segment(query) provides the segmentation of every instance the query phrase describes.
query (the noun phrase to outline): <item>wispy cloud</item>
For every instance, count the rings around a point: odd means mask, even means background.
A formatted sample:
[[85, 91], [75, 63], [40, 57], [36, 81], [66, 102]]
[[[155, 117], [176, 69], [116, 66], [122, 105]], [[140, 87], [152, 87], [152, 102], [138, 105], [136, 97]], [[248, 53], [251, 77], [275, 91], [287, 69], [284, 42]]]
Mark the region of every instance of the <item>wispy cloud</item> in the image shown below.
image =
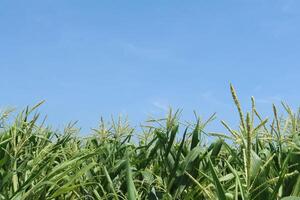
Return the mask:
[[164, 112], [168, 111], [168, 110], [170, 106], [164, 102], [158, 101], [153, 101], [152, 104], [155, 108], [157, 108], [162, 111], [166, 111]]
[[280, 0], [281, 6], [281, 8], [282, 12], [287, 13], [291, 12], [291, 11], [293, 8], [294, 0]]
[[258, 98], [256, 100], [257, 103], [266, 104], [270, 104], [274, 103], [279, 102], [282, 100], [283, 100], [281, 96], [279, 95], [273, 95], [275, 96], [270, 96], [266, 97]]
[[279, 39], [283, 38], [290, 37], [290, 35], [294, 33], [294, 34], [297, 33], [298, 17], [297, 17], [300, 4], [296, 1], [292, 0], [277, 0], [276, 3], [275, 10], [274, 8], [274, 13], [276, 13], [276, 17], [270, 18], [271, 17], [262, 18], [260, 24], [261, 31], [268, 34], [273, 38], [275, 39]]
[[144, 114], [149, 116], [149, 118], [155, 118], [163, 116], [169, 111], [170, 106], [169, 102], [165, 99], [161, 98], [153, 98], [155, 99], [150, 99], [148, 103], [149, 107], [146, 108], [143, 112]]
[[263, 88], [263, 86], [261, 85], [256, 85], [253, 90], [254, 92], [258, 92], [262, 90]]
[[223, 102], [215, 96], [215, 94], [211, 91], [207, 91], [203, 93], [200, 95], [200, 99], [201, 98], [206, 101], [212, 104], [217, 105], [225, 105], [227, 104]]
[[131, 43], [123, 43], [122, 46], [124, 53], [128, 55], [131, 55], [148, 59], [166, 59], [172, 57], [171, 53], [168, 49], [152, 47]]

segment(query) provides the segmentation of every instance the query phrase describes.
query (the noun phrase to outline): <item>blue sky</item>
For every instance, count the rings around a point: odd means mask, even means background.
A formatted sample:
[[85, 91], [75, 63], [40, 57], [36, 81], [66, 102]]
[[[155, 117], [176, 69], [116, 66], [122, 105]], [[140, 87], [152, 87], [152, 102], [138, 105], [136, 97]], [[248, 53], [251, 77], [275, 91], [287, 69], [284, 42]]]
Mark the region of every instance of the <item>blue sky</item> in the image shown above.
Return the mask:
[[225, 119], [232, 124], [236, 124], [237, 116], [234, 109], [229, 90], [229, 82], [233, 83], [245, 108], [249, 107], [250, 96], [256, 96], [258, 108], [268, 117], [272, 102], [279, 104], [280, 100], [284, 100], [296, 108], [299, 104], [300, 46], [300, 1], [292, 0], [275, 0], [177, 1], [100, 1], [64, 0], [23, 1], [1, 0], [0, 5], [0, 82], [1, 86], [0, 103], [1, 108], [8, 106], [22, 108], [44, 99], [46, 102], [40, 110], [48, 116], [48, 122], [59, 128], [71, 121], [79, 120], [79, 124], [85, 132], [96, 126], [101, 116], [107, 119], [112, 115], [127, 115], [134, 125], [144, 121], [149, 115], [158, 116], [165, 114], [168, 107], [183, 108], [183, 119], [192, 119], [192, 111], [196, 110], [201, 116], [208, 117], [212, 112], [217, 112], [218, 120]]

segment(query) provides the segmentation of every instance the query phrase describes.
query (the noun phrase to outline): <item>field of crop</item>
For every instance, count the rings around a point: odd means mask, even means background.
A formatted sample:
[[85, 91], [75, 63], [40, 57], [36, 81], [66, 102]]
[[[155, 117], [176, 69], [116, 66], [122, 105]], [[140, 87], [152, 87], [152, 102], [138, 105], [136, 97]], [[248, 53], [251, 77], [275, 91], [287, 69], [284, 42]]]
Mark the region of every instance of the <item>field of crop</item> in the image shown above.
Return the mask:
[[[282, 104], [286, 117], [280, 117], [275, 106], [273, 106], [274, 118], [268, 120], [263, 118], [256, 109], [254, 98], [252, 98], [252, 108], [248, 113], [243, 112], [233, 86], [231, 91], [240, 121], [239, 129], [235, 130], [223, 121], [222, 122], [227, 131], [223, 134], [206, 132], [205, 127], [214, 117], [204, 120], [197, 117], [194, 123], [180, 123], [179, 113], [170, 111], [169, 115], [164, 119], [148, 121], [149, 126], [142, 126], [139, 134], [125, 121], [101, 122], [99, 128], [94, 130], [94, 134], [84, 138], [79, 135], [79, 130], [71, 124], [61, 131], [54, 131], [42, 122], [35, 110], [39, 105], [27, 109], [15, 116], [8, 111], [4, 111], [0, 117], [0, 199], [6, 200], [37, 199], [131, 199], [148, 199], [152, 200], [161, 199], [200, 199], [271, 200], [281, 199], [288, 200], [300, 200], [300, 112], [294, 113], [288, 105]], [[209, 137], [209, 143], [203, 142]]]

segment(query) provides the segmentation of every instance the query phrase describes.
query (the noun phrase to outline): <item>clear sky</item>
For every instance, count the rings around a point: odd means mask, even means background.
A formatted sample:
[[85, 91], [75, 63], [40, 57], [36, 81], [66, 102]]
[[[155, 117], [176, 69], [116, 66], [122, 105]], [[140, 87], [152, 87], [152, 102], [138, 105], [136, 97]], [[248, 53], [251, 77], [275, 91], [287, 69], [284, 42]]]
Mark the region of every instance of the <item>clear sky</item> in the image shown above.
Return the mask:
[[47, 100], [40, 110], [48, 116], [48, 122], [59, 128], [70, 121], [79, 120], [79, 125], [86, 131], [96, 126], [101, 116], [107, 119], [112, 115], [121, 114], [128, 115], [133, 124], [143, 121], [149, 116], [162, 116], [170, 105], [174, 108], [183, 108], [183, 119], [191, 119], [193, 109], [205, 117], [216, 111], [219, 120], [224, 119], [235, 124], [238, 115], [234, 109], [229, 90], [229, 82], [234, 83], [244, 107], [249, 107], [250, 96], [256, 96], [258, 108], [268, 116], [272, 102], [279, 104], [280, 100], [284, 100], [296, 108], [299, 104], [300, 68], [300, 0], [236, 0], [154, 1], [70, 0], [28, 0], [24, 1], [0, 0], [0, 107], [12, 106], [20, 109], [29, 104], [32, 105], [41, 100]]

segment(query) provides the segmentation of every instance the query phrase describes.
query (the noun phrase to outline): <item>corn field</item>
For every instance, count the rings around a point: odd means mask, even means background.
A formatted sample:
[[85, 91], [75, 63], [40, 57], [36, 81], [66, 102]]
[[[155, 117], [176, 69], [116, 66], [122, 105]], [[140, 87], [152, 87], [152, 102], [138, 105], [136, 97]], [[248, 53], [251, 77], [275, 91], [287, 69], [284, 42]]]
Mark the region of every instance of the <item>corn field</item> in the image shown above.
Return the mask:
[[9, 110], [1, 112], [0, 121], [0, 199], [20, 200], [31, 199], [82, 199], [86, 200], [143, 199], [155, 200], [162, 199], [169, 200], [173, 199], [234, 200], [300, 200], [300, 112], [293, 112], [289, 106], [283, 103], [282, 107], [285, 111], [284, 118], [278, 113], [277, 108], [273, 105], [273, 119], [264, 119], [256, 109], [254, 97], [252, 100], [252, 108], [247, 112], [243, 112], [234, 88], [230, 86], [232, 95], [240, 121], [239, 126], [236, 130], [224, 121], [221, 122], [227, 130], [222, 133], [207, 132], [205, 126], [215, 119], [214, 115], [205, 120], [197, 116], [194, 122], [186, 123], [181, 123], [179, 116], [180, 111], [170, 111], [165, 119], [149, 120], [146, 125], [140, 127], [138, 131], [131, 127], [126, 121], [118, 120], [107, 123], [102, 120], [98, 128], [93, 130], [93, 134], [85, 137], [79, 135], [79, 131], [73, 124], [69, 124], [64, 130], [54, 130], [45, 124], [36, 110], [41, 104], [28, 108], [18, 114], [11, 113]]

